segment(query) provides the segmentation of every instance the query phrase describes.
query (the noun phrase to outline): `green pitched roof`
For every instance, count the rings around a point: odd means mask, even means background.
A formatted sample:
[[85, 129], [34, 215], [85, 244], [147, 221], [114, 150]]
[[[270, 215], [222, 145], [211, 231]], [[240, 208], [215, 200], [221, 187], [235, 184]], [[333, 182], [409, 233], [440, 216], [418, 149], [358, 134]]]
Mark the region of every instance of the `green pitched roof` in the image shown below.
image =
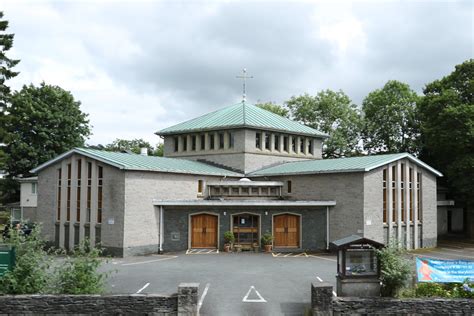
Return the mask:
[[429, 170], [438, 176], [442, 176], [441, 173], [408, 153], [400, 153], [396, 154], [389, 154], [357, 157], [333, 159], [305, 160], [303, 161], [285, 163], [265, 168], [252, 172], [247, 176], [263, 176], [278, 175], [301, 174], [334, 173], [349, 172], [364, 172], [372, 170], [376, 168], [401, 159], [406, 158], [423, 167]]
[[35, 168], [30, 172], [35, 173], [54, 163], [75, 153], [80, 154], [116, 167], [120, 169], [129, 170], [149, 171], [175, 173], [196, 174], [222, 176], [233, 176], [240, 177], [242, 174], [200, 162], [182, 159], [140, 155], [131, 153], [123, 153], [91, 149], [81, 148], [75, 148]]
[[290, 133], [322, 137], [327, 137], [327, 135], [303, 124], [281, 116], [247, 103], [241, 102], [184, 122], [178, 124], [159, 131], [155, 134], [162, 135], [178, 134], [182, 133], [231, 128], [253, 128], [285, 132]]

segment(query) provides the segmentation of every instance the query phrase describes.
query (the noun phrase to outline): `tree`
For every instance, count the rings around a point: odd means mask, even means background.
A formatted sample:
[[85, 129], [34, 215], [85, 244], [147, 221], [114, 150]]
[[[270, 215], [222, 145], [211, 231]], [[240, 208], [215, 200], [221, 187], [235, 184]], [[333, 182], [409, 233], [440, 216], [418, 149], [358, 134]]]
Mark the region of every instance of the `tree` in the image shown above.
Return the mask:
[[474, 60], [470, 59], [461, 64], [456, 66], [454, 71], [450, 75], [426, 85], [423, 98], [418, 107], [421, 123], [422, 159], [441, 171], [445, 175], [448, 186], [457, 199], [468, 202], [472, 206], [474, 202], [474, 149]]
[[72, 94], [57, 86], [53, 86], [43, 83], [38, 87], [25, 85], [20, 91], [13, 94], [5, 128], [6, 132], [5, 136], [6, 170], [11, 177], [24, 176], [30, 175], [30, 170], [35, 167], [74, 147], [83, 146], [85, 139], [90, 133], [89, 121], [86, 114], [80, 110], [80, 102], [75, 100]]
[[364, 149], [371, 153], [375, 153], [384, 152], [389, 153], [408, 152], [414, 154], [418, 153], [418, 142], [419, 133], [418, 124], [416, 116], [416, 108], [419, 97], [414, 91], [410, 89], [409, 85], [401, 82], [392, 80], [387, 82], [382, 89], [378, 89], [370, 93], [363, 101], [362, 109], [364, 117], [364, 125], [362, 136], [364, 143]]
[[360, 152], [359, 139], [361, 127], [361, 117], [356, 105], [354, 105], [349, 97], [342, 91], [337, 91], [325, 90], [318, 93], [314, 96], [307, 94], [300, 96], [291, 98], [286, 104], [289, 108], [293, 117], [304, 124], [323, 132], [329, 134], [329, 138], [324, 142], [323, 153], [323, 158], [335, 158], [358, 155]]
[[[11, 96], [10, 89], [5, 83], [8, 80], [18, 75], [20, 73], [12, 71], [12, 68], [18, 64], [20, 60], [11, 59], [6, 56], [6, 52], [11, 49], [13, 44], [14, 34], [6, 34], [4, 33], [8, 27], [8, 21], [2, 19], [4, 15], [2, 11], [0, 11], [0, 144], [3, 143], [4, 132], [3, 127], [5, 123], [1, 123], [5, 120], [5, 113], [9, 105]], [[1, 170], [1, 164], [0, 167]]]
[[276, 104], [272, 102], [267, 102], [263, 103], [259, 103], [255, 105], [263, 109], [279, 115], [288, 118], [289, 116], [289, 110], [286, 108], [280, 105]]
[[162, 144], [158, 144], [156, 148], [150, 145], [150, 143], [140, 138], [140, 139], [127, 140], [125, 139], [115, 139], [112, 143], [105, 146], [105, 150], [110, 151], [130, 151], [137, 154], [140, 154], [142, 148], [147, 148], [148, 155], [155, 156], [163, 156], [163, 149]]

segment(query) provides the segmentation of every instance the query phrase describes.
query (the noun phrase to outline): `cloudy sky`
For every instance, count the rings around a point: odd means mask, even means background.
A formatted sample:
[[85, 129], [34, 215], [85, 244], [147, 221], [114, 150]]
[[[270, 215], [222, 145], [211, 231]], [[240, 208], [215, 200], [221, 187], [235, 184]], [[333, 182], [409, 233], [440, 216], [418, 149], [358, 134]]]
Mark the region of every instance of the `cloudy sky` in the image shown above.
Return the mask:
[[0, 8], [10, 22], [9, 31], [15, 34], [14, 48], [8, 56], [22, 59], [16, 70], [22, 73], [9, 83], [16, 90], [24, 84], [46, 82], [69, 90], [82, 104], [82, 111], [89, 113], [93, 131], [89, 144], [105, 144], [117, 138], [143, 138], [155, 145], [160, 139], [152, 133], [160, 129], [241, 100], [241, 83], [236, 77], [244, 66], [254, 78], [248, 82], [248, 100], [253, 103], [261, 101], [283, 102], [293, 96], [307, 92], [313, 94], [323, 89], [343, 89], [358, 105], [370, 91], [381, 87], [387, 80], [394, 79], [406, 82], [419, 93], [425, 84], [450, 73], [456, 65], [473, 56], [474, 21], [473, 1], [291, 1], [38, 1], [0, 0]]

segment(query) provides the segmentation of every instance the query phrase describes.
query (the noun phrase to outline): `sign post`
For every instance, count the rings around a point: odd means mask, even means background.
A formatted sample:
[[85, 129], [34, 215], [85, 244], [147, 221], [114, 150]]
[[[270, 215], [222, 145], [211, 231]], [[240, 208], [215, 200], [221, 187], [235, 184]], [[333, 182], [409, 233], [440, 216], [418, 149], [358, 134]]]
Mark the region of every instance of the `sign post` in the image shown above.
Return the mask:
[[13, 268], [15, 264], [15, 249], [13, 246], [5, 245], [0, 245], [0, 277], [4, 275], [7, 271], [13, 269]]

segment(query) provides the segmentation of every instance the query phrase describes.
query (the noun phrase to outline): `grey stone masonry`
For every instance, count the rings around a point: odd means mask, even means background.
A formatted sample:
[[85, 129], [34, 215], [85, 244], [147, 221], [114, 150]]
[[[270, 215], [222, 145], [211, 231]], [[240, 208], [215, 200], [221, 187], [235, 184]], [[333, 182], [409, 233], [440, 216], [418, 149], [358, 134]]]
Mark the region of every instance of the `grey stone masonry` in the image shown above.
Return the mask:
[[375, 297], [333, 297], [331, 285], [326, 283], [313, 283], [311, 287], [311, 299], [313, 315], [379, 315], [474, 315], [474, 300], [470, 299], [444, 299], [430, 298], [402, 299]]
[[178, 316], [189, 316], [198, 315], [198, 309], [197, 311], [198, 303], [198, 293], [199, 283], [181, 283], [178, 288], [178, 305], [177, 309], [178, 313]]
[[35, 315], [67, 314], [84, 315], [98, 314], [103, 315], [171, 315], [190, 316], [197, 315], [198, 297], [198, 283], [181, 283], [178, 288], [178, 293], [171, 295], [143, 294], [121, 295], [22, 295], [11, 296], [11, 295], [0, 296], [0, 315], [20, 314]]

